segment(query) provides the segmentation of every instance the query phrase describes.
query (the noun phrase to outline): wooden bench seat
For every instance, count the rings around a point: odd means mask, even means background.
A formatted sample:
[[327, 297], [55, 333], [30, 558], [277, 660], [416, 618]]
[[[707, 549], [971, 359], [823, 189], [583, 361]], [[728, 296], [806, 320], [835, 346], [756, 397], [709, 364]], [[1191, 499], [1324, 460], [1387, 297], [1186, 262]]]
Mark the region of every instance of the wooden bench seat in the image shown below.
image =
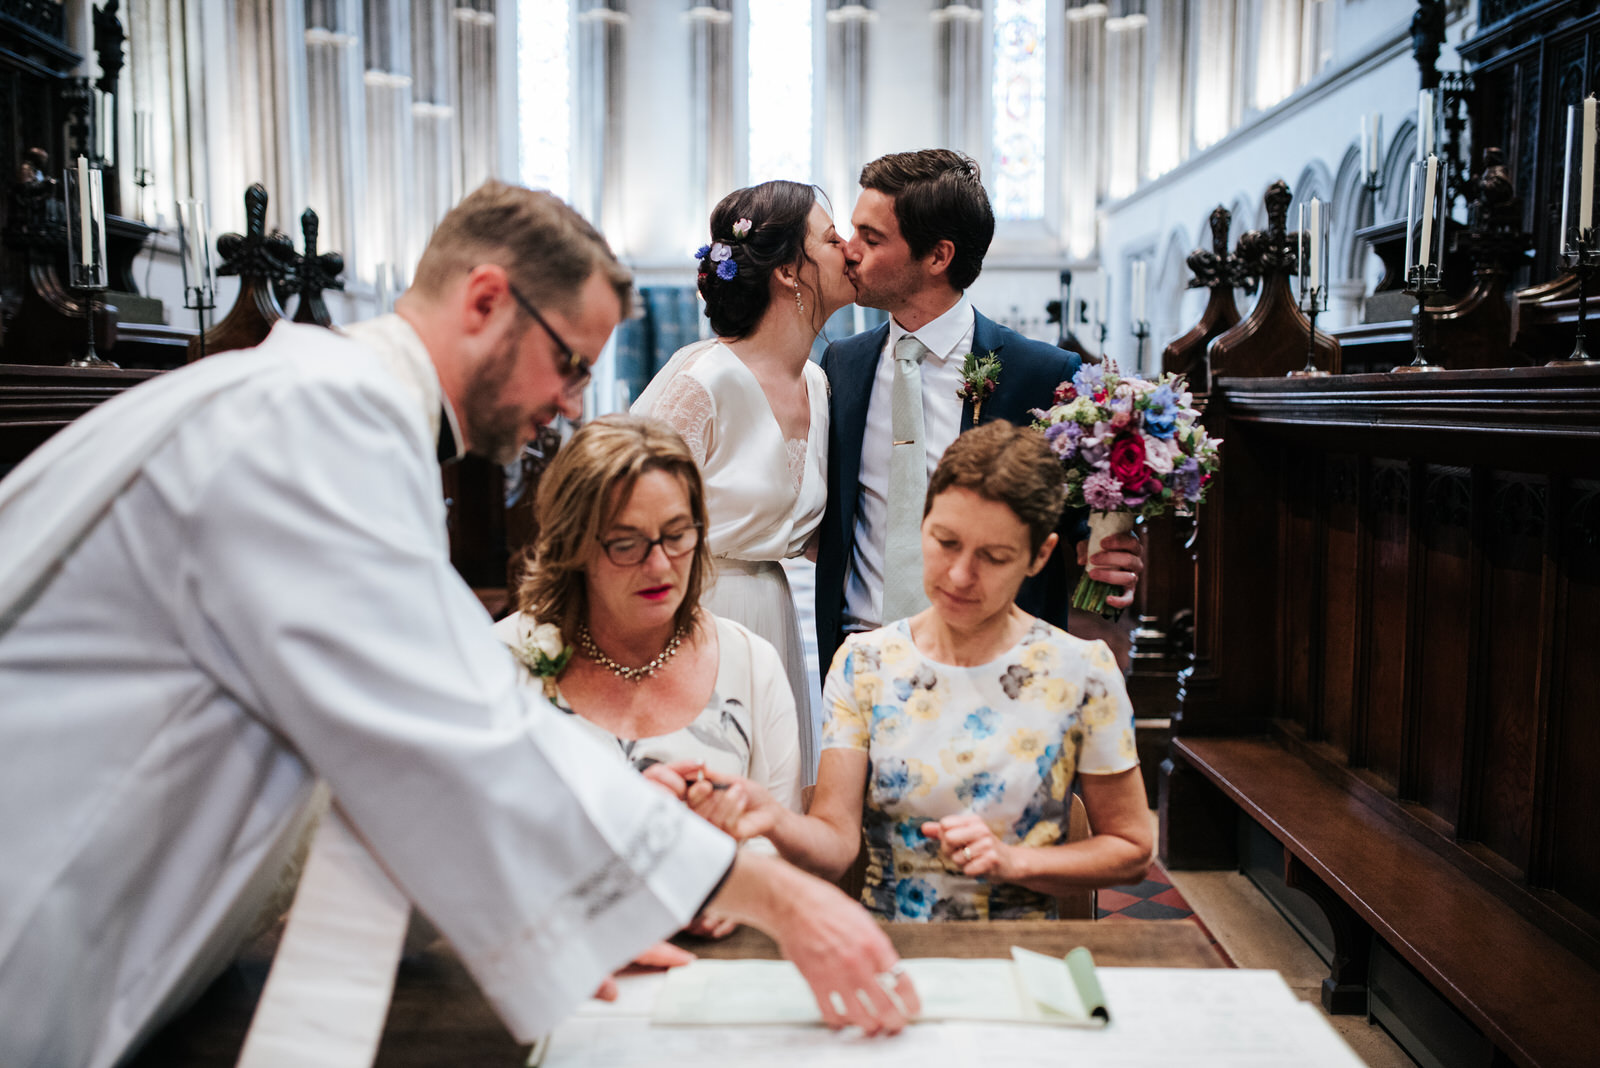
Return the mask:
[[1513, 1062], [1527, 1066], [1600, 1064], [1600, 972], [1455, 865], [1272, 739], [1201, 737], [1174, 740], [1173, 756], [1200, 772], [1350, 907], [1364, 924], [1416, 970]]

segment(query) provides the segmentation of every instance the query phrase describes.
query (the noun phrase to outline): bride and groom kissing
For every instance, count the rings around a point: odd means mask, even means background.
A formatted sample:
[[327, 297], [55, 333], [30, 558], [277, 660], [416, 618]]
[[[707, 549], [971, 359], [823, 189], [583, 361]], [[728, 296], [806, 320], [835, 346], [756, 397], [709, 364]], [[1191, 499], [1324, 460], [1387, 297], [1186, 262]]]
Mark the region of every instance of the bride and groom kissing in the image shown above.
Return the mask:
[[[810, 690], [796, 615], [780, 560], [804, 554], [816, 559], [816, 641], [824, 673], [847, 632], [870, 630], [925, 607], [921, 584], [920, 522], [928, 475], [952, 440], [981, 421], [1031, 422], [1030, 409], [1047, 405], [1057, 385], [1077, 372], [1079, 356], [1000, 326], [977, 310], [965, 294], [979, 275], [994, 232], [994, 216], [975, 161], [952, 150], [930, 149], [882, 156], [863, 167], [848, 240], [839, 235], [814, 186], [777, 180], [730, 193], [711, 213], [709, 242], [698, 251], [698, 284], [714, 336], [677, 352], [636, 401], [633, 412], [662, 418], [680, 432], [703, 472], [709, 527], [705, 534], [719, 567], [705, 606], [743, 624], [778, 647], [795, 694], [803, 769], [815, 772], [817, 728], [808, 710]], [[1065, 628], [1071, 588], [1067, 567], [1053, 563], [1023, 585], [1017, 602], [1026, 612]], [[1127, 589], [1112, 605], [1128, 604], [1142, 566], [1137, 540], [1125, 535], [1109, 543], [1090, 565], [1092, 577]], [[820, 367], [809, 358], [814, 341], [834, 312], [852, 303], [888, 312], [887, 323], [827, 345]], [[1081, 517], [1068, 517], [1066, 534], [1084, 565]], [[970, 356], [993, 359], [987, 382], [972, 381]]]

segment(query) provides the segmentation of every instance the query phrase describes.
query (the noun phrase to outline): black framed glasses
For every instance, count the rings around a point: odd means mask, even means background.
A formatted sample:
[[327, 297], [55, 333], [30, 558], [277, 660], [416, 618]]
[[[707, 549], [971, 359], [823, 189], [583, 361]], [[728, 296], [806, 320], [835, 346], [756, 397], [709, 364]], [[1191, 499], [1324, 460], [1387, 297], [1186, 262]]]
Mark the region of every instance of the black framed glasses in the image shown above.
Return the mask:
[[586, 360], [561, 337], [532, 304], [517, 289], [508, 282], [508, 290], [521, 308], [529, 314], [543, 329], [556, 347], [561, 356], [557, 366], [566, 381], [566, 389], [569, 394], [580, 394], [591, 379], [592, 361]]
[[620, 567], [632, 567], [643, 563], [659, 544], [669, 559], [679, 559], [695, 550], [700, 540], [700, 524], [694, 524], [685, 528], [663, 533], [655, 539], [647, 539], [640, 535], [628, 535], [611, 539], [600, 539], [602, 547], [611, 563]]

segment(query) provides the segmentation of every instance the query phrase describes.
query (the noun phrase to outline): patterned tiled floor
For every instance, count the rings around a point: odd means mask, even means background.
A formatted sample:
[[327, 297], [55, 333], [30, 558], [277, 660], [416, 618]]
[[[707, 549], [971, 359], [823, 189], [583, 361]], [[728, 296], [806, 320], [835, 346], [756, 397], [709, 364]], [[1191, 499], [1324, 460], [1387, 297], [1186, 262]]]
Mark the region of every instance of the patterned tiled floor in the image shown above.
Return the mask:
[[1191, 920], [1204, 931], [1218, 953], [1232, 966], [1232, 959], [1185, 900], [1159, 862], [1152, 862], [1143, 881], [1136, 884], [1119, 886], [1100, 890], [1097, 895], [1097, 918], [1102, 921], [1173, 920]]

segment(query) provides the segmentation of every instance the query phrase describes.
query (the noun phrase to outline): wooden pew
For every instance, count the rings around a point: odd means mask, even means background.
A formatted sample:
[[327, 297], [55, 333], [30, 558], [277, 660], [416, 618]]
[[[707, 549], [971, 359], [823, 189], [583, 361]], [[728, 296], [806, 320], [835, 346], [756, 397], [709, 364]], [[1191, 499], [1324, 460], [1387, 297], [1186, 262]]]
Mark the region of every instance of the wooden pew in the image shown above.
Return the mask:
[[1370, 1011], [1422, 1059], [1447, 1064], [1586, 1065], [1600, 1048], [1600, 801], [1600, 677], [1593, 657], [1600, 589], [1600, 367], [1444, 372], [1427, 376], [1355, 375], [1317, 380], [1219, 378], [1205, 417], [1223, 444], [1224, 474], [1200, 516], [1195, 660], [1163, 771], [1161, 853], [1170, 868], [1272, 868], [1263, 888], [1330, 938], [1324, 1001], [1331, 1011]]

